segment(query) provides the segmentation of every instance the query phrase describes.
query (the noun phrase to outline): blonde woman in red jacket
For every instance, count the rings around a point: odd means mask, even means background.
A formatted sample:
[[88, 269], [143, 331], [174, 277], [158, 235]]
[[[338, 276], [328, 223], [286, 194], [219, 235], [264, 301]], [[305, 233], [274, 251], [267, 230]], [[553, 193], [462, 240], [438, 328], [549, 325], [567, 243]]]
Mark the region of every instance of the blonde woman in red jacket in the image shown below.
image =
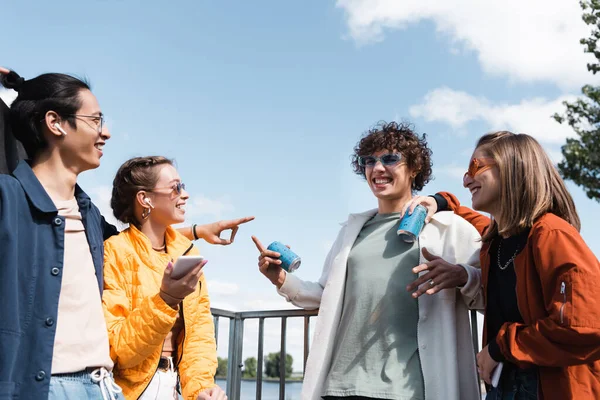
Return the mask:
[[[449, 193], [441, 193], [431, 197], [416, 197], [405, 209], [420, 203], [426, 205], [430, 213], [448, 208], [471, 222], [482, 235], [481, 266], [486, 304], [483, 349], [477, 356], [478, 369], [482, 378], [490, 385], [493, 371], [503, 365], [498, 387], [491, 387], [486, 399], [600, 399], [600, 263], [579, 234], [580, 222], [572, 198], [549, 158], [537, 141], [529, 135], [504, 132], [486, 134], [478, 142], [462, 184], [471, 192], [473, 208], [490, 214], [491, 219], [460, 204], [456, 197]], [[432, 275], [423, 277], [424, 281], [436, 278]]]

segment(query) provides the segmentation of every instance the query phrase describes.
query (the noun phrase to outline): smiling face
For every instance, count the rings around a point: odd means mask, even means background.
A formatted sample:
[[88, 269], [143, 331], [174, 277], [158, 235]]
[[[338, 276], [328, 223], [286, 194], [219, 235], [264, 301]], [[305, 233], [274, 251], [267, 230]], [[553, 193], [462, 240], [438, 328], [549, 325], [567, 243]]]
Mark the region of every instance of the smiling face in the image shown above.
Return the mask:
[[[104, 125], [100, 131], [102, 113], [96, 97], [88, 90], [84, 89], [79, 92], [79, 98], [81, 102], [81, 106], [77, 111], [75, 116], [69, 116], [75, 120], [74, 126], [64, 120], [57, 122], [52, 122], [52, 126], [56, 123], [67, 134], [58, 138], [57, 145], [61, 158], [66, 166], [74, 170], [78, 173], [91, 169], [97, 168], [100, 164], [100, 159], [103, 154], [103, 148], [105, 143], [111, 136], [108, 130]], [[62, 131], [58, 133], [62, 136]]]
[[184, 222], [185, 220], [185, 208], [189, 195], [183, 185], [176, 168], [169, 164], [154, 167], [160, 169], [158, 173], [158, 179], [154, 188], [145, 192], [145, 196], [141, 200], [144, 204], [146, 197], [148, 200], [148, 205], [151, 205], [151, 211], [149, 218], [152, 222], [167, 226]]
[[[500, 179], [498, 166], [494, 163], [489, 154], [480, 148], [477, 148], [473, 154], [471, 163], [470, 171], [465, 175], [463, 183], [466, 188], [468, 188], [472, 196], [472, 205], [475, 210], [486, 212], [492, 215], [497, 215], [500, 199]], [[476, 160], [474, 165], [472, 159]]]
[[[365, 166], [365, 177], [372, 192], [380, 201], [395, 201], [411, 196], [412, 173], [401, 155], [399, 161], [390, 165], [383, 165], [382, 160], [377, 160], [373, 166]], [[400, 154], [396, 151], [386, 150], [380, 150], [370, 156], [381, 157], [390, 154]]]

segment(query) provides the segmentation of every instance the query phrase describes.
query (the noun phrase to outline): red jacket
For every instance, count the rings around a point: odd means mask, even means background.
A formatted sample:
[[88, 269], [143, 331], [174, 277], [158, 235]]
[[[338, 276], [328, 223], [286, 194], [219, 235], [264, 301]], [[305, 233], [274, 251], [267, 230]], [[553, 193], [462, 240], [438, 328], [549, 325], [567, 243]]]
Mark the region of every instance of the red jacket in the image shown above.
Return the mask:
[[[517, 302], [524, 323], [507, 322], [503, 325], [495, 339], [505, 359], [523, 368], [535, 365], [539, 367], [540, 400], [586, 399], [595, 400], [600, 398], [600, 263], [574, 227], [554, 214], [548, 213], [537, 219], [531, 229], [526, 246], [514, 260]], [[460, 204], [456, 197], [449, 193], [441, 193], [448, 202], [449, 208], [473, 224], [481, 235], [490, 224], [490, 219]], [[489, 243], [484, 243], [481, 249], [482, 280], [487, 305], [487, 282], [490, 266]], [[484, 326], [484, 343], [488, 343]]]

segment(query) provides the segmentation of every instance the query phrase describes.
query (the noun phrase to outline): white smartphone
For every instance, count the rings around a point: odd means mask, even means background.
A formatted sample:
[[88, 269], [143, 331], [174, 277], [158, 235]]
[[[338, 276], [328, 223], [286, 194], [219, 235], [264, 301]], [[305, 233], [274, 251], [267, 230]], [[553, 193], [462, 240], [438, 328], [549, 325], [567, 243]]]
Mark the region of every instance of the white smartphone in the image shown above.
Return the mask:
[[171, 278], [175, 279], [179, 279], [184, 276], [193, 269], [196, 265], [204, 260], [203, 256], [180, 256], [175, 263], [171, 274]]
[[500, 379], [503, 367], [503, 362], [500, 362], [496, 367], [493, 372], [492, 375], [492, 385], [493, 387], [497, 387]]

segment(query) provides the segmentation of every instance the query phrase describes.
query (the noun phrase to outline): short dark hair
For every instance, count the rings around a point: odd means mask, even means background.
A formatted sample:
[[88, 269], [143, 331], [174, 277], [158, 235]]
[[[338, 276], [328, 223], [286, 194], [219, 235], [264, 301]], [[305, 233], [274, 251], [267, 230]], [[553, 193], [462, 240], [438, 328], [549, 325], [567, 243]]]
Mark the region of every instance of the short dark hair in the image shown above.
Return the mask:
[[0, 74], [0, 84], [6, 88], [17, 90], [18, 95], [10, 107], [10, 123], [13, 134], [23, 145], [29, 157], [33, 157], [40, 151], [46, 148], [48, 144], [43, 134], [42, 123], [47, 111], [55, 111], [75, 129], [75, 118], [69, 115], [77, 113], [82, 103], [79, 94], [81, 90], [90, 90], [90, 84], [70, 75], [55, 73], [48, 73], [29, 80], [25, 80], [12, 70], [9, 74], [4, 75]]
[[139, 226], [140, 223], [138, 218], [135, 214], [135, 200], [137, 193], [141, 190], [146, 190], [153, 189], [157, 184], [159, 177], [159, 171], [158, 166], [167, 165], [173, 165], [173, 160], [167, 158], [162, 156], [149, 156], [145, 157], [137, 157], [130, 159], [123, 163], [117, 172], [113, 182], [112, 194], [110, 204], [116, 219], [122, 222]]
[[404, 122], [398, 123], [381, 121], [365, 133], [355, 147], [351, 160], [353, 171], [357, 174], [365, 177], [365, 168], [359, 164], [359, 157], [364, 156], [371, 155], [379, 151], [387, 149], [400, 152], [405, 159], [408, 167], [417, 173], [411, 187], [413, 191], [420, 191], [432, 178], [432, 166], [431, 157], [432, 151], [427, 147], [426, 134], [420, 136], [414, 132], [414, 128], [412, 124]]

